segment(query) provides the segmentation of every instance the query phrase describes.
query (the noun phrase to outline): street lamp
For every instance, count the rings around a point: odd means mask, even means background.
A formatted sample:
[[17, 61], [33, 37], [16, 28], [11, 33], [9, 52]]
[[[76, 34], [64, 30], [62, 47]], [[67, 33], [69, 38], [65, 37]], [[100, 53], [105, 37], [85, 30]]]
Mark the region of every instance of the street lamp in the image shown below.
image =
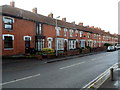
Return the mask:
[[57, 31], [58, 27], [57, 23], [57, 19], [61, 17], [59, 16], [57, 17], [56, 18], [56, 36], [55, 43], [56, 55], [57, 57], [58, 53], [57, 54], [58, 49], [57, 51], [58, 48], [57, 45], [58, 47], [57, 43], [58, 45], [57, 40]]

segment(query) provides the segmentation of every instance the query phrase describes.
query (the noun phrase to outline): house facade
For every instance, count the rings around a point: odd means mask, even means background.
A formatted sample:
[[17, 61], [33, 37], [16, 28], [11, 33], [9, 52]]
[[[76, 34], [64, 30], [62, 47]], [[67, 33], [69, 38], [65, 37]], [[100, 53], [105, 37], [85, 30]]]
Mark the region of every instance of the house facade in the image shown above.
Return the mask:
[[[109, 43], [114, 45], [118, 43], [118, 35], [112, 34], [111, 34], [108, 32], [106, 32], [100, 28], [97, 28], [93, 26], [92, 27], [88, 26], [83, 26], [83, 23], [75, 24], [75, 22], [69, 23], [70, 22], [66, 22], [66, 18], [62, 18], [62, 20], [58, 20], [53, 18], [53, 14], [51, 12], [48, 16], [44, 16], [37, 13], [37, 8], [33, 8], [32, 12], [28, 11], [18, 8], [15, 7], [15, 3], [13, 1], [9, 4], [11, 5], [6, 5], [0, 6], [1, 9], [2, 7], [2, 12], [0, 12], [0, 20], [2, 21], [2, 25], [0, 27], [2, 34], [0, 39], [2, 40], [2, 55], [12, 55], [23, 54], [28, 53], [30, 48], [34, 48], [35, 50], [39, 52], [40, 51], [44, 48], [52, 48], [55, 50], [66, 51], [75, 49], [80, 48], [84, 48], [87, 46], [89, 46], [95, 48], [99, 47], [103, 47], [104, 43]], [[57, 23], [57, 28], [56, 26]]]

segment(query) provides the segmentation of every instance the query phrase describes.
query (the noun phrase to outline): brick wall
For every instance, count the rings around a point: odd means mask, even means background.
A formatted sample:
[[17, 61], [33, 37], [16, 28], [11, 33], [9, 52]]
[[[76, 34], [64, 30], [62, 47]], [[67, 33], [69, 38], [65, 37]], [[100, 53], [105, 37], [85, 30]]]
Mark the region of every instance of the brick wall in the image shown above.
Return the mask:
[[[31, 48], [34, 47], [34, 43], [35, 39], [34, 37], [35, 33], [34, 30], [35, 32], [35, 23], [33, 23], [33, 22], [21, 19], [18, 19], [14, 18], [13, 29], [14, 30], [9, 31], [4, 29], [4, 22], [2, 26], [3, 26], [2, 29], [2, 34], [10, 34], [14, 35], [13, 45], [13, 49], [11, 50], [5, 50], [4, 47], [2, 49], [2, 54], [5, 55], [11, 55], [20, 54], [24, 54], [25, 52], [25, 40], [24, 42], [23, 37], [29, 35], [27, 36], [32, 36], [32, 41], [31, 39], [30, 46]], [[4, 40], [2, 40], [2, 45], [3, 47], [4, 45]]]

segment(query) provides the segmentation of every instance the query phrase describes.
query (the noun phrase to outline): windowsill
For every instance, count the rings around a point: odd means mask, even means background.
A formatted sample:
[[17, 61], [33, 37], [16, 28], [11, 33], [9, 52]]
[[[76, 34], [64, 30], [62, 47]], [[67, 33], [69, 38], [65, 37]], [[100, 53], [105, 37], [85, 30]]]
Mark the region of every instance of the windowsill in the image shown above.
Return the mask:
[[3, 30], [9, 31], [13, 31], [13, 29], [5, 29]]
[[4, 50], [13, 50], [13, 48], [4, 48]]

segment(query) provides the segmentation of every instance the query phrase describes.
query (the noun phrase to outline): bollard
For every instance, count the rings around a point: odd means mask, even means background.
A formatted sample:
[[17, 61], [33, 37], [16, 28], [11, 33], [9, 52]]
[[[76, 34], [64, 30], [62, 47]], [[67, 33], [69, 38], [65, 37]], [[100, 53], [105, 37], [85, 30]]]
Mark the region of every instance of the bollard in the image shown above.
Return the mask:
[[111, 81], [114, 81], [113, 74], [113, 70], [115, 69], [111, 68], [110, 71], [111, 77]]

